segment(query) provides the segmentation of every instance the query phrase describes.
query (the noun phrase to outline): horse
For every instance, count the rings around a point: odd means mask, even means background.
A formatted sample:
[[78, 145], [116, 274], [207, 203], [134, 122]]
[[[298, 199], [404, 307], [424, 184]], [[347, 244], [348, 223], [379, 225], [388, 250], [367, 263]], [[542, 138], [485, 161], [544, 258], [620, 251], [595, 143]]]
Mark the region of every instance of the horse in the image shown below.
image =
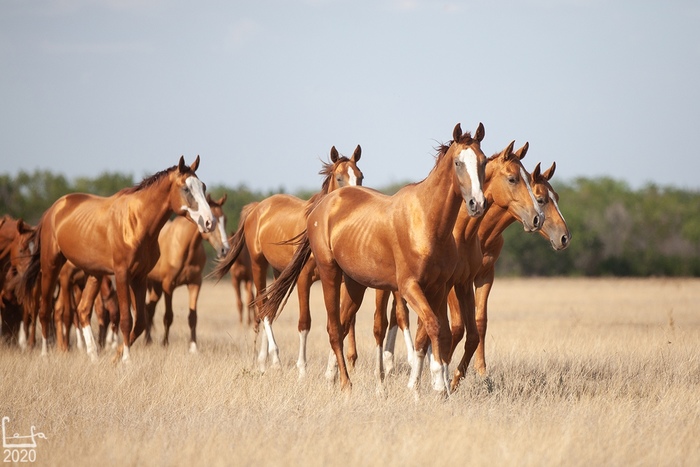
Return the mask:
[[[477, 217], [483, 214], [486, 202], [482, 188], [484, 183], [486, 160], [480, 146], [485, 134], [484, 127], [480, 122], [474, 137], [462, 131], [460, 124], [454, 126], [452, 142], [439, 148], [434, 167], [423, 181], [405, 186], [391, 197], [365, 187], [346, 187], [331, 193], [318, 200], [307, 216], [305, 232], [301, 236], [292, 261], [270, 288], [260, 310], [262, 319], [273, 320], [298, 277], [308, 271], [310, 258], [312, 254], [321, 280], [328, 318], [327, 325], [330, 343], [339, 369], [341, 390], [349, 390], [351, 386], [343, 351], [344, 328], [358, 310], [367, 287], [398, 292], [418, 314], [427, 332], [416, 339], [416, 358], [421, 362], [430, 340], [435, 363], [431, 368], [433, 389], [441, 393], [447, 393], [450, 338], [445, 302], [448, 281], [457, 265], [457, 249], [452, 232], [463, 202], [470, 216]], [[345, 284], [343, 311], [347, 320], [341, 320], [340, 306], [341, 282]]]
[[[470, 293], [470, 288], [462, 284], [469, 284], [481, 265], [481, 254], [477, 232], [484, 218], [493, 210], [505, 210], [521, 222], [526, 230], [535, 231], [541, 228], [545, 216], [533, 192], [530, 182], [530, 176], [522, 165], [521, 161], [527, 152], [528, 144], [514, 152], [514, 140], [505, 149], [489, 158], [485, 170], [484, 193], [486, 204], [484, 215], [472, 218], [464, 206], [460, 210], [452, 232], [457, 249], [458, 262], [448, 283], [450, 290], [450, 297], [457, 297], [457, 301], [450, 301], [450, 308], [452, 343], [450, 350], [450, 357], [464, 332], [465, 321], [462, 317], [473, 297]], [[382, 346], [387, 325], [386, 314], [386, 298], [380, 302], [385, 307], [376, 309], [374, 329], [378, 355], [382, 355]], [[377, 358], [377, 372], [380, 383], [383, 376], [383, 358]], [[422, 362], [417, 361], [417, 372], [412, 374], [412, 378], [420, 377]], [[417, 382], [412, 379], [408, 384], [414, 386]], [[379, 295], [389, 293], [378, 291]], [[349, 346], [354, 349], [354, 341]], [[421, 332], [420, 324], [417, 333]]]
[[[212, 274], [220, 278], [227, 273], [242, 250], [244, 242], [250, 254], [254, 285], [257, 292], [256, 301], [265, 292], [268, 267], [272, 267], [275, 277], [288, 266], [293, 256], [295, 248], [290, 240], [305, 230], [306, 213], [320, 198], [342, 187], [358, 186], [362, 185], [363, 175], [357, 165], [361, 157], [361, 148], [358, 144], [351, 158], [339, 155], [335, 147], [331, 148], [330, 155], [331, 163], [324, 163], [319, 174], [324, 176], [321, 191], [314, 195], [307, 201], [285, 194], [274, 195], [254, 204], [245, 206], [241, 214], [238, 228], [231, 240], [232, 248], [228, 255], [216, 268]], [[311, 284], [319, 279], [311, 266], [306, 273], [299, 276], [297, 285], [300, 308], [298, 326], [300, 344], [297, 365], [300, 376], [304, 376], [306, 369], [306, 342], [311, 323], [309, 300]], [[280, 367], [279, 350], [274, 337], [271, 320], [263, 320], [264, 331], [257, 361], [261, 372], [266, 371], [266, 360], [271, 354], [272, 368]]]
[[[495, 279], [495, 265], [504, 244], [503, 233], [508, 226], [517, 220], [510, 212], [493, 209], [486, 213], [479, 229], [479, 235], [483, 257], [481, 265], [473, 281], [475, 290], [475, 320], [479, 338], [477, 349], [467, 351], [467, 347], [461, 361], [455, 372], [451, 385], [454, 389], [466, 373], [466, 369], [472, 356], [476, 351], [474, 364], [475, 370], [482, 376], [486, 374], [485, 350], [485, 341], [487, 325], [487, 308], [488, 298]], [[556, 167], [555, 163], [542, 174], [539, 162], [533, 172], [533, 191], [545, 214], [545, 220], [539, 232], [541, 236], [548, 240], [555, 251], [565, 250], [570, 244], [571, 234], [558, 205], [559, 196], [548, 181], [553, 177]]]
[[20, 348], [34, 347], [36, 340], [36, 314], [33, 309], [32, 304], [36, 298], [38, 291], [35, 287], [31, 298], [24, 298], [21, 293], [20, 286], [22, 276], [27, 270], [30, 256], [35, 251], [35, 244], [30, 240], [35, 231], [35, 227], [25, 222], [21, 218], [5, 223], [14, 229], [13, 238], [6, 249], [6, 263], [5, 268], [7, 272], [2, 276], [6, 279], [3, 288], [4, 301], [10, 305], [11, 309], [21, 309], [21, 321], [17, 338]]
[[[37, 248], [23, 277], [21, 287], [24, 294], [28, 295], [41, 276], [40, 287], [39, 316], [45, 346], [54, 288], [59, 272], [68, 259], [89, 276], [78, 309], [82, 331], [88, 356], [95, 362], [97, 355], [89, 317], [102, 276], [114, 273], [120, 313], [120, 328], [124, 340], [117, 352], [124, 362], [129, 361], [129, 350], [135, 330], [144, 325], [144, 310], [147, 274], [157, 262], [159, 255], [158, 234], [172, 213], [184, 216], [196, 224], [201, 232], [209, 232], [215, 228], [216, 222], [205, 198], [206, 189], [195, 173], [200, 161], [199, 155], [190, 166], [185, 165], [184, 157], [180, 157], [178, 164], [155, 174], [133, 187], [126, 188], [109, 197], [80, 193], [74, 193], [63, 196], [44, 212], [32, 238]], [[135, 312], [135, 321], [131, 315], [132, 296]]]
[[[5, 342], [17, 342], [22, 348], [26, 348], [26, 337], [25, 326], [31, 330], [35, 329], [32, 325], [34, 321], [28, 321], [32, 317], [26, 313], [29, 309], [18, 298], [16, 289], [22, 274], [26, 268], [26, 262], [25, 257], [29, 255], [32, 246], [27, 240], [35, 228], [20, 219], [15, 219], [5, 214], [0, 220], [0, 314], [2, 318], [2, 337]], [[34, 345], [34, 333], [31, 333], [32, 340], [31, 344]]]
[[197, 317], [197, 302], [202, 283], [203, 272], [207, 258], [202, 241], [207, 240], [213, 248], [218, 258], [223, 257], [230, 249], [225, 228], [226, 219], [222, 207], [228, 197], [224, 194], [220, 199], [214, 200], [207, 194], [207, 202], [217, 221], [217, 228], [211, 233], [200, 233], [194, 224], [181, 217], [177, 217], [165, 224], [157, 238], [161, 254], [156, 264], [148, 274], [148, 300], [146, 304], [146, 316], [145, 339], [147, 343], [151, 343], [151, 329], [157, 303], [162, 295], [165, 303], [163, 346], [169, 344], [169, 330], [173, 320], [173, 310], [172, 299], [175, 287], [187, 284], [189, 295], [189, 310], [188, 321], [190, 328], [190, 338], [189, 349], [190, 353], [197, 353], [196, 333]]
[[[513, 150], [515, 144], [513, 140], [505, 149], [489, 158], [486, 166], [484, 192], [487, 202], [487, 206], [483, 216], [476, 218], [468, 216], [464, 208], [460, 210], [453, 232], [459, 255], [459, 261], [451, 280], [453, 285], [448, 297], [455, 297], [455, 290], [460, 290], [462, 301], [450, 301], [452, 340], [451, 355], [464, 332], [464, 322], [460, 311], [470, 298], [469, 290], [460, 284], [469, 283], [481, 264], [477, 233], [480, 224], [493, 212], [507, 212], [515, 219], [520, 220], [527, 231], [536, 231], [542, 227], [545, 217], [538, 201], [533, 192], [529, 174], [522, 165], [522, 160], [525, 156], [529, 147], [527, 143], [517, 151]], [[410, 344], [407, 311], [400, 297], [395, 297], [392, 311], [393, 327], [387, 335], [387, 345], [384, 350], [384, 360], [390, 362], [389, 367], [393, 367], [393, 352], [398, 322], [404, 332], [409, 357], [413, 350]], [[384, 291], [378, 291], [375, 313], [375, 339], [380, 349], [383, 342], [386, 325], [386, 313], [388, 294]], [[354, 358], [356, 358], [355, 346], [351, 339], [350, 346]]]
[[[229, 270], [231, 277], [233, 290], [236, 296], [236, 303], [240, 325], [244, 323], [244, 316], [248, 326], [254, 325], [255, 317], [252, 265], [250, 255], [247, 248], [244, 244], [240, 253]], [[246, 294], [246, 301], [243, 300], [242, 287]]]

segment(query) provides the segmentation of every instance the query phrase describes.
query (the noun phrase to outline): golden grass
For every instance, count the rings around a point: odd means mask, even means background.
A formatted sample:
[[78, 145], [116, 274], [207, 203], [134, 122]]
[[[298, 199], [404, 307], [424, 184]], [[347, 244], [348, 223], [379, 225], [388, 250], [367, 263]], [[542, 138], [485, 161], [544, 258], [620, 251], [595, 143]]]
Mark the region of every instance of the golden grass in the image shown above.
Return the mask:
[[255, 367], [252, 332], [239, 325], [233, 311], [233, 293], [228, 283], [205, 284], [199, 304], [199, 355], [187, 354], [186, 290], [179, 289], [175, 298], [175, 318], [169, 346], [134, 344], [131, 364], [111, 364], [112, 351], [103, 351], [97, 364], [91, 364], [82, 350], [40, 358], [38, 349], [26, 353], [10, 348], [0, 348], [0, 415], [10, 417], [8, 431], [27, 435], [32, 424], [49, 439], [37, 441], [37, 465], [432, 465], [445, 464], [538, 466], [543, 465], [700, 465], [700, 280], [684, 279], [498, 279], [492, 294], [487, 348], [488, 378], [469, 374], [458, 391], [445, 401], [432, 395], [425, 371], [418, 402], [405, 387], [409, 375], [402, 341], [397, 342], [398, 373], [387, 378], [387, 398], [379, 397], [375, 390], [371, 325], [373, 293], [369, 292], [358, 317], [359, 358], [349, 396], [328, 385], [323, 376], [329, 350], [319, 284], [313, 290], [314, 323], [309, 341], [308, 378], [299, 382], [295, 366], [297, 352], [296, 301], [291, 299], [275, 327], [284, 369], [260, 374]]

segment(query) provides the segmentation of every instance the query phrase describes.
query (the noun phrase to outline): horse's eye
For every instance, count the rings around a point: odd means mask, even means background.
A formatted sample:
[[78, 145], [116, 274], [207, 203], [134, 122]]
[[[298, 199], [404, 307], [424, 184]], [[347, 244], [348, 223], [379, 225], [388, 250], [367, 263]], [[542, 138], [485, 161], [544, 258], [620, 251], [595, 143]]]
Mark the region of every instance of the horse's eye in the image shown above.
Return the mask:
[[461, 168], [462, 162], [460, 160], [455, 160], [455, 167], [459, 168], [460, 166]]
[[513, 176], [509, 176], [508, 178], [508, 182], [513, 185], [517, 183], [518, 180], [517, 177]]

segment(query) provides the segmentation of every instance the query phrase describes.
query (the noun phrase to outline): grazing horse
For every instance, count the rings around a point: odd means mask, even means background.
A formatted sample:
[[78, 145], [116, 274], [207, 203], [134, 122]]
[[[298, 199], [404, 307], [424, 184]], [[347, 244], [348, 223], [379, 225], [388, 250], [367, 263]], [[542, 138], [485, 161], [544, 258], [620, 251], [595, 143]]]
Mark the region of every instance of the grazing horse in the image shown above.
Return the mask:
[[[233, 246], [226, 258], [219, 264], [212, 274], [220, 278], [228, 272], [245, 244], [251, 257], [254, 284], [259, 298], [265, 292], [268, 266], [272, 267], [275, 277], [288, 266], [293, 256], [295, 248], [294, 243], [288, 242], [306, 229], [306, 211], [322, 197], [342, 187], [358, 186], [362, 184], [363, 174], [356, 165], [361, 156], [361, 148], [358, 144], [351, 159], [340, 155], [334, 146], [330, 152], [331, 163], [325, 163], [319, 173], [324, 176], [321, 191], [313, 196], [307, 201], [285, 194], [274, 195], [253, 205], [247, 205], [242, 211], [238, 228], [231, 241]], [[309, 300], [311, 284], [319, 279], [311, 265], [306, 273], [299, 276], [297, 285], [300, 308], [298, 326], [300, 342], [297, 366], [301, 376], [306, 372], [306, 342], [311, 323]], [[273, 367], [280, 367], [279, 350], [275, 340], [271, 324], [272, 320], [263, 320], [265, 332], [262, 336], [258, 360], [260, 370], [265, 371], [267, 356], [271, 354]]]
[[35, 228], [20, 219], [14, 219], [6, 215], [0, 221], [0, 294], [3, 298], [0, 302], [0, 313], [2, 317], [2, 334], [6, 341], [16, 341], [22, 348], [26, 347], [27, 330], [29, 330], [31, 346], [35, 344], [35, 326], [36, 316], [30, 314], [31, 308], [27, 302], [22, 301], [18, 298], [17, 289], [22, 275], [26, 269], [33, 246], [29, 239]]
[[[231, 276], [232, 284], [236, 298], [236, 302], [240, 324], [244, 324], [244, 315], [247, 326], [252, 326], [255, 320], [255, 312], [253, 286], [253, 276], [251, 259], [247, 248], [244, 244], [241, 252], [229, 270]], [[245, 290], [245, 303], [243, 298], [242, 288]]]
[[[479, 234], [483, 256], [481, 268], [474, 279], [476, 302], [476, 325], [479, 337], [479, 343], [476, 349], [474, 366], [476, 371], [483, 376], [486, 372], [485, 353], [484, 349], [487, 324], [487, 308], [488, 298], [495, 279], [495, 264], [501, 252], [504, 242], [503, 231], [516, 220], [509, 211], [490, 210], [486, 215], [479, 229]], [[555, 163], [544, 173], [540, 173], [540, 163], [533, 172], [533, 190], [535, 195], [545, 211], [545, 221], [539, 233], [549, 241], [554, 250], [559, 251], [568, 247], [571, 239], [571, 234], [558, 205], [559, 196], [554, 190], [549, 182], [554, 174], [556, 164]], [[455, 388], [460, 378], [464, 375], [473, 352], [468, 353], [466, 351], [453, 378], [452, 384]]]
[[148, 302], [146, 306], [146, 318], [145, 339], [147, 343], [151, 342], [151, 329], [157, 303], [163, 294], [165, 303], [163, 346], [169, 344], [169, 330], [173, 320], [173, 310], [172, 299], [175, 287], [187, 284], [189, 295], [189, 310], [188, 321], [191, 333], [189, 348], [190, 353], [197, 353], [196, 335], [197, 315], [197, 302], [202, 283], [203, 272], [207, 259], [202, 240], [207, 240], [213, 248], [218, 258], [222, 257], [230, 250], [225, 228], [226, 219], [222, 207], [226, 200], [226, 195], [215, 201], [208, 194], [207, 201], [217, 221], [217, 228], [211, 233], [199, 233], [195, 225], [180, 216], [166, 223], [160, 232], [158, 239], [161, 255], [156, 264], [148, 274]]
[[[22, 280], [22, 289], [25, 295], [29, 294], [40, 276], [41, 292], [39, 306], [39, 315], [45, 347], [53, 292], [59, 272], [68, 259], [89, 276], [78, 308], [80, 323], [85, 340], [87, 353], [92, 360], [96, 360], [96, 349], [89, 316], [103, 276], [114, 273], [120, 313], [120, 324], [123, 340], [117, 355], [121, 355], [123, 361], [128, 361], [132, 335], [145, 322], [144, 313], [147, 274], [157, 262], [159, 255], [158, 234], [173, 212], [185, 216], [196, 224], [203, 233], [214, 229], [216, 222], [205, 198], [205, 187], [195, 174], [200, 160], [198, 155], [191, 167], [185, 164], [184, 157], [180, 158], [179, 163], [144, 180], [137, 186], [126, 188], [109, 197], [78, 193], [68, 194], [58, 199], [42, 216], [33, 238], [37, 247], [27, 271]], [[135, 312], [135, 321], [131, 315], [132, 295]]]
[[[339, 368], [341, 389], [349, 389], [351, 385], [343, 352], [344, 329], [360, 307], [366, 288], [397, 291], [418, 314], [427, 332], [416, 339], [417, 359], [423, 358], [430, 339], [435, 363], [431, 368], [434, 390], [443, 393], [447, 391], [450, 338], [445, 302], [448, 282], [457, 264], [457, 250], [452, 232], [461, 207], [465, 202], [468, 215], [476, 217], [482, 215], [486, 203], [482, 189], [486, 159], [480, 147], [485, 131], [480, 123], [473, 138], [468, 132], [463, 134], [459, 123], [453, 130], [453, 142], [440, 148], [434, 168], [422, 182], [405, 186], [391, 197], [365, 187], [348, 187], [331, 193], [319, 200], [307, 217], [306, 228], [292, 261], [271, 287], [260, 311], [261, 317], [272, 320], [300, 274], [308, 269], [307, 262], [312, 252], [322, 284], [327, 313], [329, 340]], [[346, 320], [341, 320], [340, 306], [341, 284], [344, 280], [345, 286], [343, 310]]]

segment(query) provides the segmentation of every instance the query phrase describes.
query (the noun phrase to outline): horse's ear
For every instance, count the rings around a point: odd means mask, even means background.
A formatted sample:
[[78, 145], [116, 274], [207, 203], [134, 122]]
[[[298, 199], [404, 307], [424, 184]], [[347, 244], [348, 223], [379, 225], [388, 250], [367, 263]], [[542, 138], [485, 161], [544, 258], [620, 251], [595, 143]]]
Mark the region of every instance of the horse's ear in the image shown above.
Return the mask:
[[458, 142], [461, 137], [463, 133], [462, 134], [461, 124], [459, 123], [457, 123], [453, 131], [453, 141]]
[[207, 203], [211, 205], [212, 204], [214, 203], [210, 193], [207, 193], [206, 195], [206, 199]]
[[532, 179], [535, 180], [541, 177], [541, 172], [540, 174], [541, 168], [541, 164], [539, 161], [532, 173]]
[[483, 124], [480, 122], [478, 127], [476, 131], [475, 138], [478, 142], [480, 142], [484, 139], [485, 135], [485, 130]]
[[191, 172], [196, 172], [200, 162], [200, 157], [198, 154], [195, 160], [190, 167], [190, 169], [193, 171]]
[[552, 176], [553, 177], [556, 167], [556, 162], [553, 162], [552, 166], [547, 170], [545, 171], [543, 175], [547, 180], [551, 180]]
[[515, 143], [515, 139], [509, 143], [509, 144], [502, 152], [502, 156], [504, 161], [507, 161], [511, 159], [511, 155], [513, 154], [513, 148]]
[[224, 193], [222, 197], [221, 197], [217, 203], [217, 204], [221, 206], [222, 205], [226, 202], [227, 198], [227, 193]]
[[179, 158], [178, 169], [180, 173], [182, 173], [186, 170], [186, 166], [184, 158], [185, 157], [181, 155], [180, 160]]
[[352, 159], [354, 162], [358, 162], [360, 160], [362, 149], [361, 151], [361, 146], [358, 144], [353, 154]]
[[516, 156], [521, 160], [524, 158], [529, 148], [529, 142], [526, 142], [523, 146], [515, 152]]
[[332, 162], [335, 163], [338, 159], [339, 155], [337, 150], [334, 145], [331, 149], [330, 152], [330, 157]]

